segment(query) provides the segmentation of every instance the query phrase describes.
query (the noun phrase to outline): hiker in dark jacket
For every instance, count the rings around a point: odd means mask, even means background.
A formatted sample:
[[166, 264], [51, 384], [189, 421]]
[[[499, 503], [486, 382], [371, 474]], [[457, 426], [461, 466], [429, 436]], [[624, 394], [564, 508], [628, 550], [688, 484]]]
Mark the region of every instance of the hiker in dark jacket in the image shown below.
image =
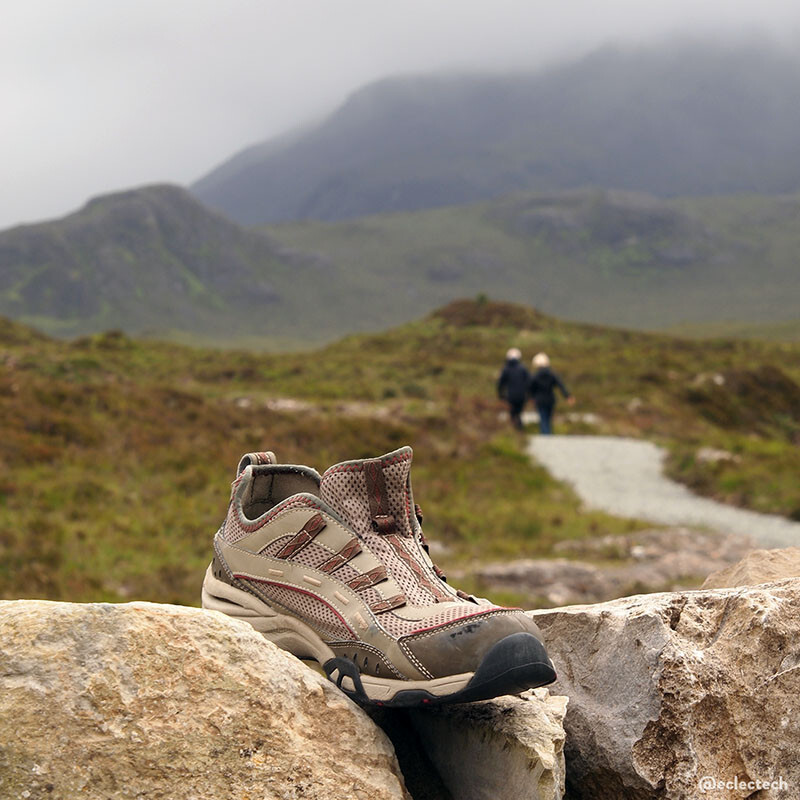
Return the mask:
[[532, 359], [532, 364], [535, 370], [529, 381], [529, 392], [532, 397], [539, 416], [540, 433], [546, 435], [553, 433], [551, 424], [553, 411], [556, 402], [555, 387], [559, 389], [570, 405], [574, 404], [575, 400], [556, 373], [551, 370], [549, 357], [544, 353], [539, 353]]
[[523, 429], [521, 414], [527, 398], [530, 374], [526, 368], [521, 362], [521, 352], [516, 348], [512, 348], [507, 351], [505, 364], [497, 382], [497, 395], [508, 403], [512, 425], [519, 430]]

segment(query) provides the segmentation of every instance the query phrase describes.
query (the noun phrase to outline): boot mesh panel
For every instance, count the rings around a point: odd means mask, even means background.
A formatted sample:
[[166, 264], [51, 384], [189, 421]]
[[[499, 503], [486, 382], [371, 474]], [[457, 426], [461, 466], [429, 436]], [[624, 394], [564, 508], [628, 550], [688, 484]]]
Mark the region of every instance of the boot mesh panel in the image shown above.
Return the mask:
[[397, 521], [399, 532], [407, 535], [402, 540], [405, 550], [420, 566], [430, 582], [437, 585], [455, 600], [455, 592], [441, 582], [428, 566], [427, 561], [421, 556], [421, 546], [412, 526], [412, 517], [415, 513], [412, 505], [409, 487], [409, 479], [411, 464], [411, 454], [407, 454], [395, 462], [384, 466], [384, 473], [391, 512]]
[[311, 625], [330, 640], [350, 641], [357, 638], [330, 607], [315, 597], [300, 591], [284, 587], [258, 582], [256, 586], [258, 592], [266, 598], [279, 604], [299, 618]]
[[346, 563], [341, 566], [330, 575], [335, 579], [345, 583], [354, 578], [362, 574], [352, 566]]
[[[475, 613], [478, 608], [475, 604], [470, 603], [456, 606], [443, 610], [419, 620], [408, 620], [393, 612], [388, 612], [377, 616], [377, 620], [387, 633], [396, 638], [411, 634], [415, 631], [424, 630], [446, 624], [468, 616], [476, 620], [480, 618]], [[480, 609], [480, 613], [505, 610], [496, 607], [485, 607]]]
[[241, 525], [237, 515], [232, 508], [225, 522], [223, 536], [229, 543], [235, 543], [252, 532]]
[[311, 542], [299, 551], [291, 556], [288, 560], [292, 562], [301, 564], [313, 568], [317, 568], [326, 561], [333, 555], [332, 551], [318, 544]]
[[294, 538], [294, 534], [291, 534], [282, 536], [268, 544], [259, 551], [259, 554], [271, 557], [275, 557], [286, 544]]
[[355, 531], [362, 535], [371, 531], [371, 524], [366, 496], [366, 482], [361, 469], [349, 468], [325, 473], [322, 485], [322, 498], [336, 509], [351, 525]]
[[[414, 605], [429, 605], [436, 602], [436, 598], [426, 589], [421, 586], [412, 569], [399, 557], [394, 549], [383, 537], [372, 530], [366, 493], [366, 482], [360, 465], [345, 465], [345, 468], [333, 472], [329, 470], [323, 478], [322, 489], [323, 499], [332, 506], [349, 521], [371, 551], [385, 566], [398, 583], [410, 603]], [[407, 469], [408, 461], [402, 465]]]
[[395, 518], [399, 534], [406, 536], [412, 536], [412, 531], [409, 519], [411, 511], [408, 490], [408, 481], [411, 464], [410, 456], [390, 465], [385, 465], [383, 470], [388, 496], [388, 504], [390, 512]]
[[271, 509], [264, 519], [250, 524], [241, 521], [234, 505], [230, 510], [225, 523], [223, 536], [229, 543], [235, 543], [264, 525], [280, 512], [296, 508], [319, 508], [310, 502], [308, 498], [290, 498]]

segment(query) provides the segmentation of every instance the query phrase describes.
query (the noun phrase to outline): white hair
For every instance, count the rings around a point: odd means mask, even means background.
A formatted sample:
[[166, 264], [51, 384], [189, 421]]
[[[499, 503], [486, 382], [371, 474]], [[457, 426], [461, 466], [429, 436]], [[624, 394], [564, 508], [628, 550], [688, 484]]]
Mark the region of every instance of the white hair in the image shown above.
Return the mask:
[[538, 368], [550, 366], [550, 360], [548, 356], [544, 352], [540, 352], [533, 357], [532, 362], [533, 366]]
[[512, 347], [507, 351], [506, 356], [507, 359], [511, 360], [513, 359], [520, 360], [522, 356], [521, 352], [518, 348]]

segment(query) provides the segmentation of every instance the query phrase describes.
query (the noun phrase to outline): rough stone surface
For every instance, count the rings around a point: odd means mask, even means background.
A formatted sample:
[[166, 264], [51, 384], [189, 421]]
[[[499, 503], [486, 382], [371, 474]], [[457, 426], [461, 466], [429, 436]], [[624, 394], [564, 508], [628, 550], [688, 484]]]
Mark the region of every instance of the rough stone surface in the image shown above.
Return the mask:
[[[566, 727], [567, 796], [576, 800], [651, 800], [655, 798], [686, 800], [750, 797], [766, 800], [800, 797], [800, 760], [797, 756], [800, 723], [800, 579], [754, 587], [643, 595], [597, 604], [530, 612], [542, 629], [560, 678], [550, 690], [569, 696]], [[741, 788], [701, 789], [700, 780], [706, 776], [725, 783], [738, 781]], [[770, 788], [757, 793], [747, 781], [782, 781], [787, 788]]]
[[490, 701], [409, 712], [411, 722], [419, 737], [425, 751], [453, 798], [459, 800], [561, 800], [564, 792], [565, 771], [563, 750], [565, 737], [563, 723], [567, 702], [567, 697], [551, 696], [545, 688], [525, 693], [522, 697], [503, 697]]
[[258, 635], [250, 626], [210, 611], [145, 603], [87, 605], [24, 600], [0, 602], [0, 798], [146, 798], [150, 800], [244, 800], [357, 798], [367, 800], [408, 798], [390, 742], [365, 714], [331, 684]]
[[708, 576], [701, 588], [707, 589], [754, 585], [779, 581], [789, 578], [800, 576], [800, 548], [790, 547], [785, 549], [765, 550], [755, 550], [746, 555], [742, 560], [733, 565], [715, 572]]
[[735, 563], [752, 548], [752, 541], [737, 535], [725, 535], [715, 531], [700, 531], [684, 528], [644, 529], [631, 534], [607, 536], [589, 540], [567, 540], [559, 543], [554, 550], [571, 558], [541, 559], [527, 559], [481, 567], [476, 574], [490, 590], [496, 588], [510, 589], [536, 597], [550, 605], [595, 602], [649, 590], [658, 591], [696, 588], [710, 572]]
[[695, 460], [700, 463], [716, 464], [721, 463], [741, 463], [741, 457], [731, 452], [720, 449], [709, 447], [702, 447], [695, 453]]

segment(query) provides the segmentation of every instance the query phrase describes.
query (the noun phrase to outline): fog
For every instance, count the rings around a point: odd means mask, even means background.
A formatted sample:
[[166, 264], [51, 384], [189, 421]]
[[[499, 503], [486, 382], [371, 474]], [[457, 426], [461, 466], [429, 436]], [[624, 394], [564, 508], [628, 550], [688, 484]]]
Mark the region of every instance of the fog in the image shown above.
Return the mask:
[[65, 214], [97, 194], [153, 182], [190, 183], [245, 146], [281, 133], [331, 111], [359, 86], [387, 75], [413, 72], [529, 69], [572, 58], [608, 43], [644, 43], [678, 33], [720, 37], [763, 36], [782, 44], [800, 42], [800, 9], [794, 0], [764, 0], [759, 3], [675, 0], [606, 0], [569, 0], [559, 4], [525, 0], [450, 0], [377, 3], [366, 0], [295, 0], [291, 3], [268, 0], [141, 0], [113, 3], [103, 0], [10, 0], [5, 4], [0, 39], [0, 81], [3, 110], [0, 168], [4, 189], [0, 201], [0, 227]]

